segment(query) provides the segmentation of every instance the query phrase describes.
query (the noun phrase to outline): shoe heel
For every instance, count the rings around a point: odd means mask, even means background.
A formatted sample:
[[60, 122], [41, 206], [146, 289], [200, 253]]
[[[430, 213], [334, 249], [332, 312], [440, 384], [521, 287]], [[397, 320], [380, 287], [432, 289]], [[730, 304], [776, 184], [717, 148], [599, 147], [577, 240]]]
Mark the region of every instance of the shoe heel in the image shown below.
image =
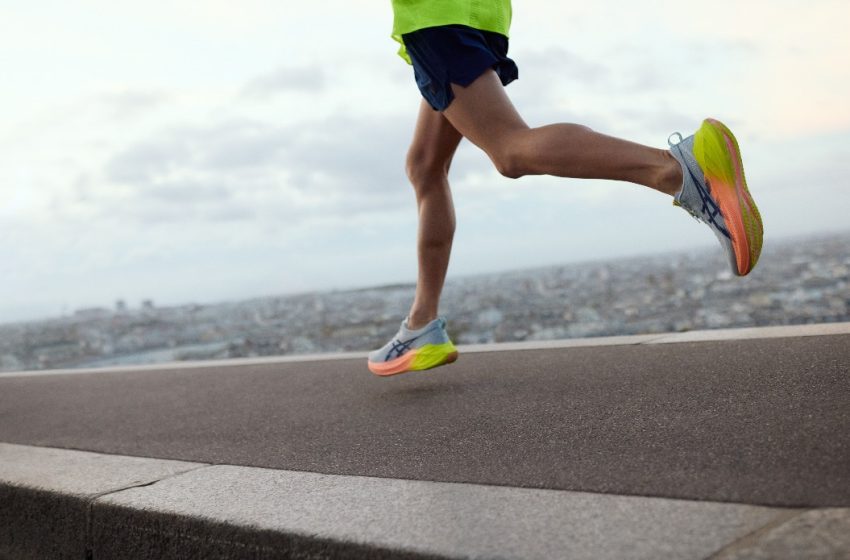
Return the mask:
[[450, 342], [440, 344], [431, 344], [425, 345], [417, 350], [417, 354], [415, 359], [411, 365], [411, 370], [422, 370], [429, 369], [454, 362], [458, 356], [458, 352], [455, 346]]

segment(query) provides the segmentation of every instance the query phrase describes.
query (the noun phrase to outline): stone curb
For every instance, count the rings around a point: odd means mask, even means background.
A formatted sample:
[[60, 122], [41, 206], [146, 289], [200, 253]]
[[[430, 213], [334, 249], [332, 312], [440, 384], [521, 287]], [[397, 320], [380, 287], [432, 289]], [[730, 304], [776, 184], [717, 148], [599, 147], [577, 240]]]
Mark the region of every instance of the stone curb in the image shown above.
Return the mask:
[[0, 559], [85, 559], [90, 546], [88, 539], [92, 505], [99, 497], [131, 487], [147, 485], [202, 466], [196, 463], [118, 456], [50, 448], [16, 445], [0, 443]]
[[0, 558], [142, 559], [225, 558], [594, 558], [676, 559], [707, 558], [829, 558], [850, 553], [850, 509], [801, 510], [734, 504], [492, 486], [335, 475], [141, 458], [0, 443]]

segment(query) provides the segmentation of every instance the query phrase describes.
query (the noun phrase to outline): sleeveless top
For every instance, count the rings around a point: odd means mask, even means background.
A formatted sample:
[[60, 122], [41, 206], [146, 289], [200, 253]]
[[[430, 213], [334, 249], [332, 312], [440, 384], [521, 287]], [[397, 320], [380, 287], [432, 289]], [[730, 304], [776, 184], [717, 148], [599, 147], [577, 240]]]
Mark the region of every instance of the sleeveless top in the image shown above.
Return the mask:
[[510, 0], [392, 0], [392, 4], [394, 19], [391, 37], [402, 45], [397, 53], [409, 64], [411, 63], [402, 39], [402, 35], [424, 28], [455, 24], [463, 25], [484, 31], [496, 32], [507, 37], [510, 29], [512, 10]]

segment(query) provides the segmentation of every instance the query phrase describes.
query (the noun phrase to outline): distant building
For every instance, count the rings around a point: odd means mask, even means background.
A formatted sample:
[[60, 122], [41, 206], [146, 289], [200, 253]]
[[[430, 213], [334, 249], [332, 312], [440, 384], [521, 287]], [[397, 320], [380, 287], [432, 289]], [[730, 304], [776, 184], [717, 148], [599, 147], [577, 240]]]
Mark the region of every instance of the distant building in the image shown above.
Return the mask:
[[90, 308], [85, 308], [79, 309], [74, 312], [74, 317], [85, 320], [92, 319], [101, 319], [109, 317], [111, 313], [108, 309], [99, 307], [94, 307]]
[[[743, 280], [733, 279], [720, 252], [691, 255], [644, 257], [600, 263], [578, 263], [509, 273], [450, 278], [444, 289], [444, 307], [451, 312], [451, 332], [457, 343], [483, 343], [686, 331], [699, 329], [850, 321], [850, 237], [844, 236], [803, 243], [797, 242], [767, 247], [758, 273]], [[153, 300], [143, 299], [138, 314], [119, 298], [111, 309], [95, 307], [72, 311], [72, 317], [20, 325], [0, 325], [0, 371], [77, 366], [106, 358], [132, 363], [180, 359], [219, 359], [228, 357], [371, 350], [398, 326], [399, 313], [415, 295], [412, 284], [386, 287], [257, 299], [234, 303], [155, 308]]]

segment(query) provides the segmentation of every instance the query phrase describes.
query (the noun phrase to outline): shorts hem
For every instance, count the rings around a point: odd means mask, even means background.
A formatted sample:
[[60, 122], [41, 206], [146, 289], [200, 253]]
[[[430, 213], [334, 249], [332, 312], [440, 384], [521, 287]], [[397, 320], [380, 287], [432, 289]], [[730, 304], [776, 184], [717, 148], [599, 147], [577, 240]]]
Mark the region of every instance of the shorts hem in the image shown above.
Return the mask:
[[504, 87], [518, 78], [518, 69], [514, 61], [507, 57], [508, 39], [503, 35], [458, 25], [450, 25], [423, 29], [403, 36], [405, 46], [412, 61], [416, 82], [422, 96], [435, 111], [445, 111], [454, 99], [451, 84], [466, 88], [489, 69], [494, 69]]

